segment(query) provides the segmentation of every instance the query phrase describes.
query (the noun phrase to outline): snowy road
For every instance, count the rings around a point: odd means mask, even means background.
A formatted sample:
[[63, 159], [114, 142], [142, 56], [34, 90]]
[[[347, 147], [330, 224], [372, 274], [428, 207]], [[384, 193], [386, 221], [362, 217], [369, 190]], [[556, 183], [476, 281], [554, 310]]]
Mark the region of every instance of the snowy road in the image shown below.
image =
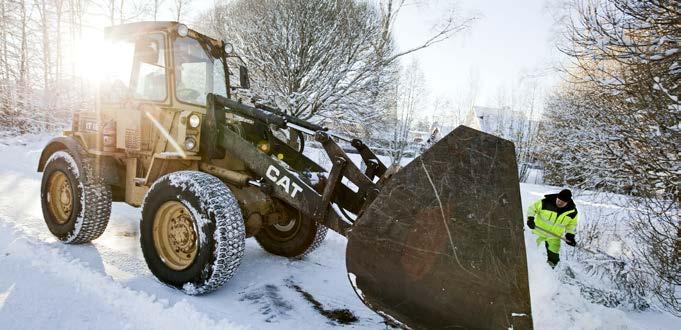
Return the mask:
[[[296, 289], [307, 291], [327, 309], [348, 308], [359, 320], [348, 326], [359, 329], [385, 329], [381, 318], [363, 305], [355, 295], [346, 277], [344, 257], [346, 240], [331, 232], [320, 249], [303, 260], [293, 261], [266, 254], [252, 238], [247, 241], [246, 255], [236, 276], [214, 294], [198, 297], [187, 296], [160, 283], [147, 269], [138, 243], [138, 225], [140, 210], [118, 203], [114, 204], [111, 220], [104, 235], [89, 245], [63, 245], [50, 235], [43, 222], [39, 199], [40, 176], [35, 170], [38, 156], [48, 136], [0, 140], [0, 224], [0, 329], [64, 328], [131, 329], [192, 328], [314, 329], [346, 326], [323, 316]], [[527, 236], [533, 311], [536, 328], [614, 329], [637, 328], [671, 329], [681, 323], [680, 319], [656, 312], [629, 313], [592, 304], [582, 299], [577, 288], [561, 284], [544, 261], [544, 257]], [[523, 204], [526, 205], [552, 188], [544, 186], [522, 185]]]

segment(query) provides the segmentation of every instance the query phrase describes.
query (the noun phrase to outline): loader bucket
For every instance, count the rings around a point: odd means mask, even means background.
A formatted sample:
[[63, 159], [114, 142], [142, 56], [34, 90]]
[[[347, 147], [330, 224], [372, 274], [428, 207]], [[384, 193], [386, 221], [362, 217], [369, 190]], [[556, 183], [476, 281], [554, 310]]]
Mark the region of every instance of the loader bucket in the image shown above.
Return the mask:
[[358, 296], [371, 308], [386, 318], [387, 323], [418, 329], [444, 328], [531, 329], [532, 323], [520, 194], [514, 146], [511, 142], [461, 125], [387, 181], [374, 201], [354, 224], [348, 236], [346, 259], [348, 274]]

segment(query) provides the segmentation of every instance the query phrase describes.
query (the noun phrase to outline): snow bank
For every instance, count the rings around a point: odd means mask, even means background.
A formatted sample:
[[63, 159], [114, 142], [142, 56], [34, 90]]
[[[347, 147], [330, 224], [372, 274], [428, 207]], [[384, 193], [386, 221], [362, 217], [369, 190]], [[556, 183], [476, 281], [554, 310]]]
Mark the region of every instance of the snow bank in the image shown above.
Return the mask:
[[77, 260], [70, 259], [48, 244], [34, 241], [15, 228], [4, 223], [0, 217], [0, 268], [2, 272], [0, 279], [0, 318], [5, 329], [35, 328], [87, 328], [110, 329], [132, 328], [139, 329], [181, 328], [192, 329], [236, 329], [236, 325], [224, 320], [214, 320], [206, 316], [185, 300], [172, 304], [157, 299], [153, 296], [127, 288], [108, 277], [93, 271], [85, 264]]
[[[590, 302], [582, 293], [580, 287], [571, 276], [570, 272], [580, 271], [581, 267], [571, 255], [574, 251], [564, 244], [561, 248], [561, 261], [556, 269], [552, 269], [546, 262], [545, 246], [536, 246], [535, 238], [526, 226], [525, 235], [533, 317], [535, 329], [678, 329], [681, 320], [667, 313], [652, 311], [641, 312], [625, 311], [615, 308], [610, 308]], [[577, 240], [580, 241], [580, 229], [586, 226], [592, 221], [602, 220], [606, 217], [613, 221], [623, 220], [615, 217], [618, 213], [604, 213], [604, 209], [608, 212], [619, 209], [616, 205], [607, 204], [607, 200], [617, 199], [623, 197], [610, 194], [596, 194], [587, 192], [574, 194], [580, 217], [577, 230]], [[558, 192], [562, 188], [529, 184], [521, 184], [522, 203], [524, 210], [533, 202], [546, 194]], [[595, 280], [577, 272], [577, 281], [590, 281], [584, 284], [607, 287], [607, 283], [593, 283]]]

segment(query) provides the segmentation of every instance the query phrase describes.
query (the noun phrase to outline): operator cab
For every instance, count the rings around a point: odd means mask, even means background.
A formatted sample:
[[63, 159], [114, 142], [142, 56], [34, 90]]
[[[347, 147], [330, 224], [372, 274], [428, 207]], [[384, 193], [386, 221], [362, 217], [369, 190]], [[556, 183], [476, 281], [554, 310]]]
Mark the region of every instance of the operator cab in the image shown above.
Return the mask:
[[161, 104], [179, 107], [183, 105], [205, 107], [208, 92], [228, 97], [233, 90], [249, 87], [248, 74], [242, 60], [232, 52], [232, 45], [212, 38], [189, 29], [184, 25], [176, 22], [140, 22], [110, 27], [105, 32], [108, 41], [104, 50], [103, 77], [100, 87], [100, 98], [103, 103], [124, 103], [128, 101]]

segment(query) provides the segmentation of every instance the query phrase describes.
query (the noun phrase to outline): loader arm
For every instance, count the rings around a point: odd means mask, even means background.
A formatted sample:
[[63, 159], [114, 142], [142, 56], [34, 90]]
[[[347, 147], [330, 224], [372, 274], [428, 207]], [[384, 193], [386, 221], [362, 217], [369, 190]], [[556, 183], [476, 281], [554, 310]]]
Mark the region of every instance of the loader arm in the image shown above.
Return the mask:
[[232, 154], [237, 155], [255, 175], [262, 179], [257, 182], [253, 182], [254, 185], [259, 185], [264, 192], [275, 197], [301, 212], [308, 217], [313, 218], [331, 229], [345, 236], [352, 224], [343, 220], [329, 207], [323, 207], [322, 196], [309, 183], [304, 181], [298, 176], [288, 170], [286, 166], [269, 155], [259, 151], [250, 142], [243, 139], [236, 133], [226, 126], [221, 126], [220, 131], [220, 145]]
[[[378, 193], [379, 189], [372, 176], [368, 176], [360, 170], [338, 144], [322, 129], [315, 131], [306, 129], [303, 133], [314, 134], [315, 139], [321, 143], [327, 155], [332, 161], [332, 169], [322, 178], [321, 193], [317, 190], [305, 176], [294, 170], [301, 167], [322, 172], [323, 168], [302, 154], [291, 155], [292, 149], [279, 160], [275, 156], [262, 151], [255, 146], [253, 141], [249, 141], [224, 123], [218, 120], [216, 127], [217, 145], [240, 159], [255, 176], [261, 180], [257, 183], [264, 192], [271, 195], [342, 235], [346, 236], [353, 223], [353, 219], [339, 214], [346, 211], [358, 215], [368, 206]], [[239, 103], [221, 96], [209, 94], [208, 118], [225, 118], [224, 112], [253, 119], [257, 122], [284, 128], [290, 120], [278, 114]], [[379, 159], [358, 140], [357, 140], [367, 158]], [[341, 182], [345, 178], [359, 188], [355, 192]], [[302, 127], [319, 128], [312, 124], [307, 125], [301, 120], [297, 120], [295, 126]], [[370, 167], [374, 173], [381, 173], [381, 167]], [[285, 144], [279, 148], [286, 148]]]
[[[323, 128], [264, 108], [251, 107], [219, 96], [209, 95], [208, 117], [225, 118], [225, 112], [278, 128], [292, 128], [312, 136], [320, 143], [332, 163], [331, 169], [323, 174], [322, 183], [317, 187], [300, 172], [295, 170], [293, 164], [309, 164], [305, 168], [322, 168], [301, 154], [290, 164], [261, 150], [225, 123], [218, 121], [215, 147], [224, 149], [244, 162], [263, 191], [348, 238], [346, 261], [349, 279], [360, 299], [369, 307], [386, 318], [388, 323], [408, 328], [499, 328], [532, 329], [532, 321], [523, 228], [521, 204], [514, 145], [509, 141], [465, 127], [460, 126], [386, 181], [382, 176], [387, 170], [372, 151], [360, 141], [337, 136]], [[333, 138], [349, 141], [367, 165], [364, 173], [353, 162]], [[356, 189], [345, 186], [343, 178], [352, 183]]]

